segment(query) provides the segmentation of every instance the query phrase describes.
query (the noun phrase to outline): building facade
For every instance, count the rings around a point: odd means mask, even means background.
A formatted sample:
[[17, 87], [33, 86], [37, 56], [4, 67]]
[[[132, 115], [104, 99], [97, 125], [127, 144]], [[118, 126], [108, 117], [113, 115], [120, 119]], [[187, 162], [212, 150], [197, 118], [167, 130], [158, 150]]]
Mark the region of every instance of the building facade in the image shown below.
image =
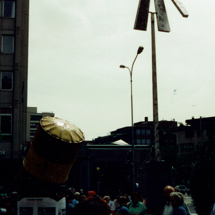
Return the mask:
[[182, 125], [178, 127], [177, 136], [176, 135], [177, 140], [178, 156], [183, 156], [188, 159], [192, 159], [192, 156], [195, 151], [195, 149], [198, 145], [202, 144], [207, 141], [215, 141], [215, 117], [197, 118], [195, 119], [194, 117], [191, 119], [186, 120], [186, 126]]
[[[171, 155], [173, 150], [176, 150], [176, 142], [177, 122], [174, 120], [169, 121], [165, 120], [161, 120], [163, 121], [159, 121], [159, 138], [160, 146], [162, 150], [161, 157], [162, 155], [162, 159], [167, 160], [165, 159], [171, 160]], [[154, 145], [154, 122], [148, 120], [148, 117], [145, 117], [145, 121], [139, 121], [141, 122], [134, 123], [134, 129], [133, 127], [134, 135], [134, 145], [143, 145], [148, 147], [152, 149], [152, 158], [154, 155], [153, 147]], [[110, 135], [105, 136], [96, 138], [93, 142], [96, 144], [110, 144], [115, 141], [121, 139], [131, 145], [132, 145], [132, 128], [131, 126], [127, 126], [110, 132]]]
[[[68, 186], [74, 186], [78, 189], [83, 189], [85, 193], [89, 190], [93, 190], [97, 192], [100, 196], [109, 195], [124, 195], [125, 193], [132, 194], [132, 166], [131, 153], [132, 149], [131, 145], [99, 144], [95, 144], [91, 142], [84, 142], [80, 151], [78, 157], [71, 170], [69, 178], [67, 182]], [[146, 162], [150, 160], [151, 154], [151, 148], [145, 145], [139, 145], [135, 147], [135, 182], [139, 185], [138, 189], [143, 195], [146, 191], [146, 173], [145, 168]]]
[[[90, 190], [93, 189], [102, 195], [111, 194], [118, 194], [122, 195], [126, 193], [132, 194], [132, 173], [132, 126], [124, 127], [111, 132], [110, 135], [99, 137], [92, 141], [83, 144], [77, 160], [74, 165], [71, 171], [68, 183], [75, 186], [78, 189]], [[153, 145], [154, 125], [153, 121], [148, 121], [147, 116], [144, 121], [138, 122], [134, 124], [134, 156], [135, 178], [135, 184], [139, 184], [137, 190], [145, 195], [147, 191], [147, 186], [151, 180], [149, 180], [151, 173], [147, 173], [147, 166], [153, 158]], [[176, 147], [176, 139], [177, 121], [167, 121], [163, 120], [159, 122], [160, 139], [160, 143], [165, 151], [164, 157], [170, 160], [169, 155], [173, 152], [168, 150]]]
[[17, 159], [21, 158], [22, 147], [26, 142], [27, 94], [27, 85], [28, 63], [28, 39], [29, 17], [29, 4], [28, 0], [18, 0], [14, 1], [0, 0], [0, 37], [1, 41], [0, 62], [0, 75], [1, 79], [0, 84], [0, 141], [0, 159]]
[[19, 170], [22, 155], [23, 147], [26, 143], [27, 106], [27, 86], [28, 64], [28, 43], [29, 21], [29, 0], [0, 0], [0, 41], [1, 39], [0, 48], [0, 167], [1, 171], [0, 184], [0, 192], [5, 192], [3, 191], [13, 189], [9, 186], [13, 183], [14, 178]]
[[[146, 145], [150, 147], [153, 145], [153, 132], [154, 124], [152, 121], [148, 121], [148, 119], [149, 118], [145, 117], [145, 121], [141, 121], [136, 123], [134, 123], [134, 145]], [[114, 131], [112, 131], [111, 130], [110, 135], [105, 136], [96, 138], [93, 142], [96, 144], [111, 144], [111, 143], [120, 139], [121, 139], [131, 145], [132, 145], [132, 128], [131, 126], [127, 126], [127, 127], [120, 128]]]
[[37, 111], [37, 107], [28, 107], [27, 110], [27, 127], [26, 138], [26, 142], [28, 143], [32, 140], [34, 136], [41, 119], [44, 117], [49, 116], [54, 117], [55, 114], [51, 112], [44, 112], [38, 113]]

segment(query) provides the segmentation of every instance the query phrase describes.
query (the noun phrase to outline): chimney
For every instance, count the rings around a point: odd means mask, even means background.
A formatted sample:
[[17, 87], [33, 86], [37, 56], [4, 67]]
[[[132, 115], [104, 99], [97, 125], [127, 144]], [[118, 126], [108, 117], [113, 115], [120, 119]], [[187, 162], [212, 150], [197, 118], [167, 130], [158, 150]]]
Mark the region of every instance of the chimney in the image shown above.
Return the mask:
[[148, 122], [148, 117], [145, 117], [145, 122]]

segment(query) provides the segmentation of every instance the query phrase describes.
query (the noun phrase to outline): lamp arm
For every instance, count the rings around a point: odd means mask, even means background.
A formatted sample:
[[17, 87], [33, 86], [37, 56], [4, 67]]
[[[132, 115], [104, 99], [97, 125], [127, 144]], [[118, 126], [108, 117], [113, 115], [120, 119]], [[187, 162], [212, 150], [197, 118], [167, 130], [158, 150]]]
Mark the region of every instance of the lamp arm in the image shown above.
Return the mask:
[[137, 58], [138, 54], [137, 54], [132, 64], [131, 71], [130, 72], [132, 76], [133, 68], [134, 64]]

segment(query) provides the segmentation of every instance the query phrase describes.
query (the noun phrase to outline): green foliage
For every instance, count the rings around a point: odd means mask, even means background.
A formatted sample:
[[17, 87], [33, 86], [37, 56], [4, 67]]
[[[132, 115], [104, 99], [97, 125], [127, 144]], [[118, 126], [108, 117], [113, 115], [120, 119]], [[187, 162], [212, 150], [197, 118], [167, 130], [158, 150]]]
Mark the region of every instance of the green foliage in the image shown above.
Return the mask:
[[210, 141], [212, 142], [207, 142], [200, 146], [196, 149], [195, 158], [195, 163], [192, 164], [191, 187], [190, 187], [193, 200], [194, 200], [194, 204], [199, 215], [210, 215], [211, 207], [214, 202], [215, 204], [215, 141]]

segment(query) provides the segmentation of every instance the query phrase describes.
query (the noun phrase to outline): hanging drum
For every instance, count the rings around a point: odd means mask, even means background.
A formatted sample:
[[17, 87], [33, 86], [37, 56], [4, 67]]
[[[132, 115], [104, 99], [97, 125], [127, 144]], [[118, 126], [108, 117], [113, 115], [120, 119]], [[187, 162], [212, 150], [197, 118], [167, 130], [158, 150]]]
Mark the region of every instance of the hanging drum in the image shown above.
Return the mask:
[[26, 157], [23, 161], [23, 166], [29, 173], [35, 177], [46, 181], [55, 183], [59, 184], [64, 182], [68, 179], [68, 175], [72, 166], [75, 161], [80, 148], [84, 139], [84, 135], [82, 131], [76, 126], [71, 124], [67, 121], [56, 117], [46, 117], [41, 119], [36, 133], [31, 143], [31, 145]]

